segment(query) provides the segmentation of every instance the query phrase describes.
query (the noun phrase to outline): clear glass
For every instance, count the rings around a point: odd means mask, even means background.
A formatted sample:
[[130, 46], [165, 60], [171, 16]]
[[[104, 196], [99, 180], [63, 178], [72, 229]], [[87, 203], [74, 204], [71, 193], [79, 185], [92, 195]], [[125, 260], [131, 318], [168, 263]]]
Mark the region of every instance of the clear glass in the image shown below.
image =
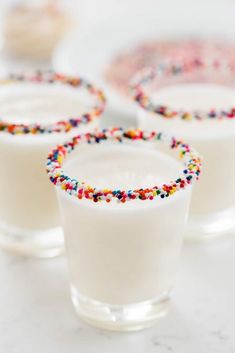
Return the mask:
[[5, 15], [3, 23], [4, 48], [8, 57], [28, 62], [37, 62], [39, 65], [49, 61], [53, 51], [60, 41], [74, 25], [75, 21], [72, 16], [73, 12], [69, 10], [64, 1], [42, 0], [38, 0], [34, 1], [30, 0], [19, 0], [16, 4], [13, 2], [5, 8]]
[[[79, 200], [57, 188], [58, 196], [64, 228], [66, 249], [70, 272], [72, 301], [79, 316], [92, 325], [111, 330], [126, 331], [137, 330], [153, 325], [156, 321], [167, 313], [170, 301], [170, 293], [174, 282], [190, 200], [191, 186], [168, 198], [142, 201], [136, 200], [124, 203], [118, 203], [114, 200], [109, 203], [103, 202], [95, 203], [86, 199]], [[65, 173], [79, 180], [84, 180], [97, 187], [114, 187], [118, 185], [119, 188], [150, 186], [175, 176], [182, 168], [181, 164], [165, 154], [154, 149], [137, 146], [133, 147], [123, 144], [118, 146], [100, 145], [93, 147], [78, 148], [78, 152], [66, 161], [64, 167]]]
[[[0, 163], [1, 167], [0, 180], [0, 247], [22, 255], [40, 257], [53, 257], [63, 252], [63, 235], [55, 190], [49, 182], [45, 169], [46, 157], [50, 149], [75, 133], [94, 130], [98, 123], [97, 118], [95, 122], [66, 133], [15, 135], [5, 132], [0, 132]], [[0, 96], [1, 114], [7, 121], [28, 122], [32, 119], [42, 122], [52, 121], [80, 114], [88, 102], [79, 96], [77, 90], [65, 87], [50, 87], [46, 85], [25, 84], [12, 84], [6, 87], [1, 87]]]
[[[203, 156], [203, 162], [204, 168], [199, 183], [195, 186], [190, 207], [189, 218], [187, 229], [187, 234], [191, 239], [200, 240], [205, 240], [220, 236], [235, 231], [235, 189], [233, 185], [233, 181], [235, 177], [235, 123], [234, 119], [225, 119], [221, 121], [216, 120], [204, 121], [183, 121], [179, 119], [166, 119], [146, 111], [139, 109], [138, 114], [138, 127], [145, 129], [159, 129], [170, 133], [175, 134], [188, 142]], [[226, 87], [223, 83], [227, 81], [221, 80], [221, 85], [206, 83], [193, 83], [195, 82], [184, 83], [184, 78], [182, 78], [182, 82], [178, 84], [170, 82], [171, 84], [152, 92], [152, 97], [160, 103], [177, 109], [182, 108], [189, 111], [193, 109], [198, 109], [207, 111], [211, 108], [222, 108], [227, 109], [235, 104], [234, 94], [234, 87]]]

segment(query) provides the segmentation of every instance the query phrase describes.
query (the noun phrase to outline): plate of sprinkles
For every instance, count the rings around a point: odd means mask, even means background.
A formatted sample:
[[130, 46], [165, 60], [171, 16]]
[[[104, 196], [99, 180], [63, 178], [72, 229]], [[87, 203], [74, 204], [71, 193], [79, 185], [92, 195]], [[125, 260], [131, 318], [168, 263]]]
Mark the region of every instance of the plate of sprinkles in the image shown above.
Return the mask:
[[[130, 118], [135, 118], [135, 106], [130, 98], [129, 83], [136, 72], [146, 67], [155, 66], [167, 58], [174, 60], [184, 59], [185, 60], [197, 57], [235, 57], [235, 46], [229, 39], [227, 28], [221, 28], [220, 35], [212, 28], [202, 31], [199, 26], [195, 27], [188, 23], [188, 32], [185, 34], [185, 27], [181, 23], [180, 15], [173, 20], [169, 27], [170, 14], [166, 15], [165, 10], [159, 14], [147, 14], [145, 18], [131, 18], [126, 17], [122, 18], [122, 27], [120, 31], [120, 23], [117, 18], [110, 17], [105, 23], [91, 26], [85, 30], [76, 32], [67, 37], [56, 50], [53, 60], [53, 66], [57, 71], [72, 74], [82, 74], [86, 77], [98, 83], [105, 90], [108, 97], [108, 111]], [[203, 24], [207, 20], [200, 17], [199, 23]], [[190, 22], [190, 18], [183, 18], [184, 23]], [[164, 17], [168, 19], [165, 23]], [[147, 16], [149, 20], [145, 21]]]

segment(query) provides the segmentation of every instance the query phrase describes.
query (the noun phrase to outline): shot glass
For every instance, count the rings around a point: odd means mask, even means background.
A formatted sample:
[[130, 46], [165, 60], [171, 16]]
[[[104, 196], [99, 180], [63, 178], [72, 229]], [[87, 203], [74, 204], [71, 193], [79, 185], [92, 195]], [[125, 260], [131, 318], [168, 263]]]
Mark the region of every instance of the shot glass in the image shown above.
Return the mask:
[[59, 254], [63, 249], [63, 235], [55, 191], [49, 183], [45, 170], [45, 160], [50, 150], [55, 144], [63, 142], [67, 137], [79, 132], [92, 131], [98, 124], [98, 119], [104, 108], [105, 98], [101, 91], [81, 78], [64, 76], [57, 73], [44, 71], [24, 74], [15, 74], [0, 80], [0, 163], [1, 167], [0, 180], [0, 245], [6, 249], [25, 255], [40, 257], [51, 257]]
[[132, 83], [133, 95], [138, 104], [138, 124], [140, 128], [150, 129], [157, 128], [177, 135], [181, 138], [185, 139], [196, 148], [203, 157], [205, 168], [201, 179], [194, 191], [190, 208], [189, 220], [187, 234], [195, 239], [203, 240], [233, 232], [235, 228], [235, 189], [232, 184], [235, 177], [235, 63], [216, 59], [208, 61], [198, 58], [193, 60], [181, 62], [166, 62], [153, 69], [146, 69], [139, 73]]
[[124, 130], [120, 128], [113, 128], [77, 136], [63, 145], [59, 146], [50, 153], [47, 163], [47, 171], [51, 181], [56, 187], [62, 217], [71, 283], [71, 297], [77, 314], [88, 323], [101, 328], [124, 331], [137, 330], [153, 325], [158, 319], [166, 314], [177, 267], [188, 210], [192, 186], [200, 173], [201, 162], [196, 152], [184, 143], [155, 131], [149, 133], [139, 130]]

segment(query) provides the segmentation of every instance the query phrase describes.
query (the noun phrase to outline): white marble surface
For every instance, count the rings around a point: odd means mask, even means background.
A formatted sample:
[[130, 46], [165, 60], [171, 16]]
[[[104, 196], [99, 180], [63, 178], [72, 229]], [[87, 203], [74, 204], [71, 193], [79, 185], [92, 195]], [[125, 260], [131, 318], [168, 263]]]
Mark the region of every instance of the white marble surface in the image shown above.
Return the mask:
[[144, 353], [168, 353], [233, 353], [235, 349], [235, 286], [234, 278], [235, 258], [235, 236], [203, 244], [185, 244], [170, 313], [154, 327], [141, 332], [131, 333], [115, 333], [98, 330], [90, 327], [80, 321], [76, 316], [70, 301], [68, 285], [66, 261], [64, 257], [48, 260], [24, 259], [0, 252], [0, 353], [62, 353], [75, 352], [90, 353], [97, 352], [108, 353], [127, 352]]

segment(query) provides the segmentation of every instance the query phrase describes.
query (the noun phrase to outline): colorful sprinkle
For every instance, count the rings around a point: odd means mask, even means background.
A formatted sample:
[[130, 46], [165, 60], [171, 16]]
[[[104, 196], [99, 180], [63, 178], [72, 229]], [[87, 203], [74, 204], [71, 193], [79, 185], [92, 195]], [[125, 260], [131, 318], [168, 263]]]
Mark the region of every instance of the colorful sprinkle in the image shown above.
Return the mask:
[[[185, 188], [199, 178], [201, 170], [201, 160], [196, 151], [183, 142], [177, 140], [173, 137], [170, 137], [163, 133], [154, 131], [152, 132], [146, 132], [138, 129], [130, 130], [124, 130], [121, 128], [105, 129], [91, 133], [83, 134], [79, 135], [62, 145], [57, 146], [48, 156], [47, 165], [47, 173], [52, 183], [71, 195], [79, 199], [85, 198], [95, 202], [104, 201], [109, 202], [114, 199], [119, 202], [125, 203], [126, 201], [137, 200], [152, 200], [158, 197], [163, 198], [171, 196], [176, 192]], [[67, 155], [71, 153], [80, 144], [88, 143], [91, 144], [101, 143], [107, 140], [118, 143], [123, 143], [132, 141], [157, 142], [161, 142], [167, 145], [171, 149], [179, 150], [179, 155], [184, 163], [184, 168], [181, 175], [175, 180], [161, 186], [154, 186], [151, 188], [127, 190], [98, 189], [92, 186], [88, 185], [84, 182], [73, 179], [66, 175], [62, 168], [63, 162]]]
[[100, 116], [104, 110], [106, 100], [103, 92], [82, 78], [78, 77], [72, 77], [50, 71], [38, 71], [32, 74], [10, 74], [8, 78], [0, 79], [0, 85], [21, 82], [25, 82], [37, 84], [61, 84], [70, 86], [74, 88], [84, 88], [92, 95], [96, 98], [97, 102], [95, 106], [91, 108], [91, 110], [77, 117], [71, 117], [65, 120], [57, 121], [56, 123], [44, 125], [36, 123], [30, 124], [14, 124], [6, 122], [0, 118], [0, 132], [6, 132], [12, 134], [33, 134], [56, 133], [68, 132], [72, 129], [91, 122]]

